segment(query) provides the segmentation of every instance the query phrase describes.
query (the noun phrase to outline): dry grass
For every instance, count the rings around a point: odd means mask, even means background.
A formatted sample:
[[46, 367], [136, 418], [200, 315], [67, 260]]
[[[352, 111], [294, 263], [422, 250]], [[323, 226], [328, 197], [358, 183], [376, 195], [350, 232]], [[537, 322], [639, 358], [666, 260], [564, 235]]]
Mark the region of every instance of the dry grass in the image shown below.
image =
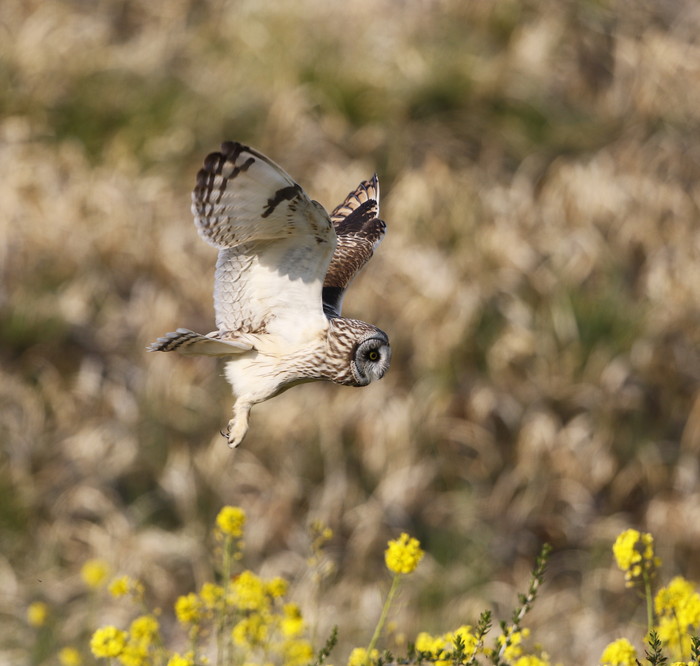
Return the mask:
[[[606, 643], [624, 633], [642, 637], [643, 611], [612, 566], [609, 548], [617, 532], [632, 525], [655, 533], [667, 571], [700, 580], [700, 49], [700, 7], [694, 2], [421, 2], [285, 3], [101, 0], [97, 3], [6, 1], [0, 13], [0, 542], [0, 606], [2, 663], [26, 662], [25, 607], [37, 597], [62, 610], [59, 642], [83, 639], [90, 612], [76, 572], [88, 557], [107, 557], [115, 569], [145, 579], [155, 603], [164, 607], [208, 576], [209, 525], [222, 503], [241, 505], [248, 512], [247, 563], [265, 574], [302, 575], [309, 520], [321, 518], [337, 533], [330, 550], [339, 570], [319, 603], [320, 631], [341, 624], [340, 662], [352, 642], [366, 643], [381, 604], [383, 545], [402, 528], [419, 537], [429, 554], [414, 585], [405, 587], [398, 621], [407, 631], [452, 629], [491, 604], [497, 612], [511, 608], [542, 541], [555, 545], [549, 577], [529, 625], [555, 661], [593, 664]], [[216, 362], [144, 354], [146, 343], [179, 325], [210, 331], [213, 251], [197, 239], [188, 211], [190, 187], [202, 156], [225, 138], [243, 140], [268, 153], [329, 208], [375, 169], [380, 174], [388, 238], [349, 296], [345, 310], [390, 332], [394, 363], [385, 380], [362, 391], [318, 384], [301, 387], [256, 408], [244, 448], [231, 454], [217, 432], [227, 420], [232, 397]], [[91, 622], [119, 619], [120, 609], [104, 607]], [[30, 650], [33, 663], [44, 660], [48, 642]]]

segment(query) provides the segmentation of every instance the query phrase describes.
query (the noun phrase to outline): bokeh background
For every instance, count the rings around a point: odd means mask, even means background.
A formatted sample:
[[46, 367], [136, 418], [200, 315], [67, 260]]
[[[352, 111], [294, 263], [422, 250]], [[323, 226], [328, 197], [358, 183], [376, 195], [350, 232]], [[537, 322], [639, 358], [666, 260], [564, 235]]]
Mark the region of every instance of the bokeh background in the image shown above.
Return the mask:
[[[150, 603], [164, 608], [211, 576], [212, 522], [222, 504], [240, 505], [248, 514], [245, 564], [266, 576], [288, 575], [321, 637], [337, 622], [342, 634], [333, 662], [342, 664], [351, 645], [367, 645], [388, 580], [382, 557], [386, 541], [404, 530], [419, 538], [429, 555], [403, 591], [394, 619], [410, 641], [419, 628], [440, 633], [474, 621], [485, 607], [507, 620], [543, 541], [555, 546], [547, 581], [527, 624], [555, 662], [595, 664], [605, 644], [625, 633], [641, 646], [645, 610], [612, 562], [610, 545], [620, 530], [633, 527], [654, 533], [666, 580], [676, 573], [700, 580], [700, 5], [694, 0], [544, 1], [384, 0], [268, 2], [210, 0], [3, 0], [0, 10], [0, 655], [2, 663], [55, 663], [55, 646], [83, 641], [97, 622], [129, 620], [122, 604], [90, 606], [78, 572], [86, 558], [104, 557], [116, 571], [146, 580]], [[391, 335], [394, 364], [383, 381], [361, 390], [322, 384], [301, 386], [253, 409], [250, 433], [239, 451], [230, 452], [218, 432], [228, 421], [232, 397], [217, 360], [145, 354], [146, 344], [179, 325], [206, 332], [214, 328], [211, 295], [214, 251], [198, 239], [188, 210], [194, 176], [204, 156], [225, 139], [241, 140], [268, 154], [329, 209], [375, 170], [381, 180], [386, 239], [345, 300], [345, 313], [375, 323]], [[327, 550], [336, 568], [317, 601], [308, 602], [308, 525], [322, 519], [336, 533]], [[38, 646], [24, 614], [34, 599], [51, 607], [51, 631]]]

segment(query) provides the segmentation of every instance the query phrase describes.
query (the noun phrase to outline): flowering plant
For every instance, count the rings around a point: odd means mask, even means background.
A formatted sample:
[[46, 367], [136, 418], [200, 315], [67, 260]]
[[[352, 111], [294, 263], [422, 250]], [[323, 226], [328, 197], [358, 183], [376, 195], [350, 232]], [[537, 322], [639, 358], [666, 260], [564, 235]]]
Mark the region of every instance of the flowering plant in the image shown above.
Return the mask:
[[[661, 565], [661, 560], [655, 555], [653, 535], [628, 528], [618, 536], [613, 546], [613, 554], [619, 568], [624, 572], [627, 587], [642, 586], [647, 610], [647, 640], [649, 647], [646, 656], [651, 666], [665, 664], [667, 660], [662, 651], [667, 647], [678, 660], [672, 666], [697, 666], [700, 659], [700, 641], [694, 633], [700, 631], [700, 597], [691, 583], [681, 577], [674, 578], [669, 585], [660, 589], [654, 597], [652, 593], [652, 581]], [[604, 666], [635, 666], [639, 663], [636, 649], [627, 638], [620, 638], [609, 644], [602, 653], [600, 663]]]
[[[184, 651], [168, 650], [161, 634], [161, 611], [148, 609], [144, 583], [125, 574], [110, 578], [110, 567], [102, 560], [88, 560], [81, 570], [82, 581], [94, 593], [105, 588], [111, 596], [131, 601], [139, 609], [127, 629], [107, 624], [94, 630], [88, 645], [93, 656], [115, 666], [203, 666], [210, 663], [214, 653], [216, 666], [323, 666], [337, 641], [337, 626], [319, 651], [314, 651], [307, 621], [300, 606], [288, 598], [290, 584], [283, 577], [264, 578], [240, 566], [246, 517], [241, 508], [226, 506], [216, 515], [214, 537], [218, 541], [219, 580], [204, 582], [198, 591], [180, 595], [173, 605], [173, 616], [188, 638]], [[416, 572], [426, 553], [417, 539], [404, 532], [388, 542], [383, 558], [392, 579], [369, 645], [351, 650], [347, 666], [381, 666], [386, 663], [431, 664], [438, 666], [477, 666], [488, 662], [496, 666], [550, 666], [549, 656], [540, 648], [530, 649], [531, 631], [522, 622], [536, 600], [545, 572], [551, 547], [545, 545], [537, 559], [527, 591], [521, 595], [509, 621], [500, 621], [500, 631], [488, 646], [485, 639], [492, 626], [491, 611], [484, 611], [474, 625], [464, 624], [444, 634], [419, 633], [402, 660], [377, 648], [402, 581]], [[697, 666], [700, 662], [700, 595], [691, 583], [678, 575], [653, 595], [652, 586], [662, 562], [655, 554], [653, 535], [630, 529], [620, 533], [612, 548], [616, 563], [624, 573], [627, 587], [640, 587], [646, 599], [648, 626], [646, 660], [651, 666], [667, 665], [666, 650], [677, 659], [671, 666]], [[603, 666], [642, 666], [637, 650], [631, 641], [621, 636], [606, 646], [599, 660]], [[312, 525], [311, 556], [307, 561], [320, 579], [331, 572], [322, 550], [333, 535], [329, 528], [317, 523]], [[27, 623], [40, 630], [51, 616], [49, 605], [37, 600], [27, 608]], [[57, 652], [60, 666], [81, 666], [83, 659], [80, 650], [68, 645]]]

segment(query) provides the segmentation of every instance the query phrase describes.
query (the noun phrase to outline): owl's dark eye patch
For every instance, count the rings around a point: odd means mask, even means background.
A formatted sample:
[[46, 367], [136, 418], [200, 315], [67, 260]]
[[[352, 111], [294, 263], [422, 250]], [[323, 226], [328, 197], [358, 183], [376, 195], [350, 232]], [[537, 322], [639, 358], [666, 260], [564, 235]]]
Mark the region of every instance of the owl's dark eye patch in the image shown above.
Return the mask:
[[375, 361], [379, 360], [380, 356], [379, 352], [376, 350], [372, 350], [368, 353], [367, 358], [371, 361]]

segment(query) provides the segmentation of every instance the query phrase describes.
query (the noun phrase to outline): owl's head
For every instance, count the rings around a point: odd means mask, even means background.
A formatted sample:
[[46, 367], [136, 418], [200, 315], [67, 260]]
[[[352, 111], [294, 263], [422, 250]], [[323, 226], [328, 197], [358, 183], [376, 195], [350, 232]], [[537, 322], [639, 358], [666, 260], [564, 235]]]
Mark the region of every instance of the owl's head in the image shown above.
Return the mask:
[[350, 367], [356, 386], [365, 386], [375, 380], [381, 379], [389, 368], [391, 357], [391, 349], [387, 335], [378, 328], [373, 327], [374, 330], [364, 336], [355, 344], [351, 358]]

